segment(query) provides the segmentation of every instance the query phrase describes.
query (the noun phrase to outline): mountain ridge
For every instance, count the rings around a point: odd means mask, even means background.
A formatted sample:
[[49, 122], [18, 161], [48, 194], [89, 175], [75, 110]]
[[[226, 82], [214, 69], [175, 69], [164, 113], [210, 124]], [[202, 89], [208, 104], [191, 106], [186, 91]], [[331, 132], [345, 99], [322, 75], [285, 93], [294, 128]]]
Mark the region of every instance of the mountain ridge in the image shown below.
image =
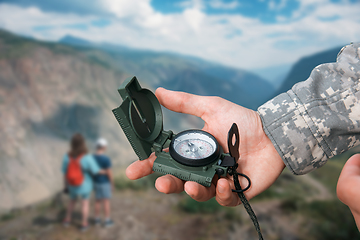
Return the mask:
[[[244, 106], [255, 110], [260, 105], [266, 101], [272, 94], [275, 89], [272, 85], [265, 80], [255, 74], [245, 70], [225, 66], [221, 64], [201, 59], [196, 57], [167, 52], [157, 52], [149, 50], [132, 49], [123, 46], [119, 46], [102, 43], [92, 43], [77, 37], [71, 37], [71, 41], [68, 41], [69, 37], [66, 37], [59, 40], [59, 42], [72, 46], [83, 47], [94, 47], [101, 50], [108, 51], [119, 61], [120, 65], [125, 66], [122, 70], [132, 72], [142, 79], [147, 77], [160, 68], [167, 71], [167, 73], [162, 72], [158, 74], [162, 78], [162, 82], [172, 82], [172, 76], [175, 75], [179, 76], [181, 68], [190, 69], [198, 78], [207, 79], [212, 79], [220, 86], [223, 81], [227, 84], [233, 84], [232, 88], [242, 90], [241, 95], [237, 94], [233, 95], [218, 93], [214, 90], [208, 95], [217, 95]], [[177, 90], [184, 91], [193, 90], [193, 88], [183, 87], [177, 85], [177, 88], [171, 88], [171, 86], [167, 85], [172, 90]], [[176, 66], [177, 74], [169, 73], [175, 68], [165, 62], [171, 63]], [[189, 92], [201, 95], [201, 89], [197, 88], [197, 91]], [[155, 83], [154, 88], [163, 86]], [[252, 96], [254, 92], [258, 93], [256, 97]], [[180, 79], [176, 78], [177, 83]], [[87, 42], [82, 45], [81, 42]], [[204, 86], [205, 89], [209, 86]]]

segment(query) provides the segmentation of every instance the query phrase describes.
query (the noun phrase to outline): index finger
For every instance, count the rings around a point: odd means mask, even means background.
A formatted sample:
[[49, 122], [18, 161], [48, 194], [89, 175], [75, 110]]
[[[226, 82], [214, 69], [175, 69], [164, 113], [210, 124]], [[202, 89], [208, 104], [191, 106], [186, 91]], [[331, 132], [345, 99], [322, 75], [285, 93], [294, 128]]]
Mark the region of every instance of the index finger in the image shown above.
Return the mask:
[[190, 94], [189, 93], [173, 91], [162, 88], [158, 88], [155, 93], [155, 94], [159, 101], [161, 105], [172, 111], [181, 113], [190, 114], [201, 118], [205, 113], [208, 107], [208, 98], [206, 97]]

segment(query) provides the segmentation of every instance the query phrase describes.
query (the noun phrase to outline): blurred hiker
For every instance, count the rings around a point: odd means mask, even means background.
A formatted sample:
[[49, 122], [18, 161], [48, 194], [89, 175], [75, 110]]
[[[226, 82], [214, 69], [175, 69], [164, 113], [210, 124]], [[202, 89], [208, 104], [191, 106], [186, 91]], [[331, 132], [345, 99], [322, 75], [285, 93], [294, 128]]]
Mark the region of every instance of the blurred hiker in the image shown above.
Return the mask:
[[95, 160], [91, 154], [87, 154], [88, 151], [86, 145], [85, 140], [81, 134], [75, 134], [71, 139], [70, 146], [70, 150], [63, 158], [62, 170], [64, 174], [65, 185], [68, 187], [69, 192], [70, 200], [67, 206], [66, 215], [63, 221], [64, 226], [68, 226], [70, 224], [73, 210], [78, 199], [81, 199], [81, 209], [82, 215], [81, 230], [84, 231], [88, 229], [89, 202], [89, 198], [93, 188], [93, 184], [92, 175], [100, 173], [100, 169], [97, 164]]
[[95, 222], [98, 226], [101, 222], [100, 213], [102, 207], [104, 212], [104, 220], [103, 225], [108, 228], [114, 224], [110, 216], [111, 208], [110, 199], [112, 194], [112, 190], [114, 185], [113, 180], [111, 169], [111, 161], [109, 157], [105, 155], [105, 153], [107, 146], [107, 141], [103, 138], [99, 138], [96, 143], [96, 151], [94, 155], [93, 155], [98, 165], [105, 173], [103, 174], [99, 174], [94, 176], [94, 181], [95, 199], [96, 197], [95, 206]]

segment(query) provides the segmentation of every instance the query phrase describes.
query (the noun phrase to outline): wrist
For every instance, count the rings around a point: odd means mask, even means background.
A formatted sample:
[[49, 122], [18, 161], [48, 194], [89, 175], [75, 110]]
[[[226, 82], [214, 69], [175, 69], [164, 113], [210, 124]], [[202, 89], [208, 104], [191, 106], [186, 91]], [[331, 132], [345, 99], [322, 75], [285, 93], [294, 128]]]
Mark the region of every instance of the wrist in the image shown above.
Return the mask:
[[267, 134], [264, 128], [262, 120], [258, 112], [255, 112], [257, 116], [259, 123], [261, 127], [258, 129], [261, 131], [261, 135], [263, 135], [263, 139], [262, 139], [261, 143], [264, 147], [264, 150], [267, 152], [268, 156], [271, 156], [269, 160], [274, 164], [277, 169], [280, 169], [281, 167], [282, 171], [285, 167], [286, 166], [282, 157], [279, 152], [274, 143]]

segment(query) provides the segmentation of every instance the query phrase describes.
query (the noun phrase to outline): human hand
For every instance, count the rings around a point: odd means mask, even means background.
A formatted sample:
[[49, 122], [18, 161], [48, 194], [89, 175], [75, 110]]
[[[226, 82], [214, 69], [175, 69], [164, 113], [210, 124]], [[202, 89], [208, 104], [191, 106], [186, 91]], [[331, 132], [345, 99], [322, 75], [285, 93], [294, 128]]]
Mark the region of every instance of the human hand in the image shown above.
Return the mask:
[[358, 228], [360, 231], [360, 204], [359, 206], [360, 198], [360, 154], [356, 154], [351, 157], [346, 163], [343, 168], [337, 183], [337, 195], [340, 201], [347, 205], [350, 209], [353, 215]]
[[[225, 152], [228, 152], [227, 143], [227, 133], [234, 122], [238, 125], [240, 136], [240, 142], [239, 151], [240, 155], [238, 172], [245, 174], [251, 179], [252, 184], [249, 190], [244, 192], [248, 200], [267, 189], [277, 178], [285, 167], [284, 163], [274, 147], [272, 143], [263, 130], [261, 120], [259, 116], [256, 112], [240, 106], [219, 97], [204, 97], [181, 92], [176, 92], [158, 88], [155, 93], [161, 105], [172, 111], [194, 115], [203, 119], [205, 123], [203, 130], [212, 134], [223, 148]], [[231, 189], [235, 189], [233, 182], [232, 177], [221, 178], [217, 181], [213, 181], [212, 185], [207, 188], [195, 182], [181, 180], [171, 175], [166, 175], [158, 178], [155, 185], [158, 191], [165, 193], [178, 193], [185, 190], [187, 194], [197, 201], [206, 201], [215, 196], [219, 204], [226, 206], [235, 206], [241, 203], [236, 193], [232, 193]], [[126, 170], [126, 174], [128, 178], [134, 180], [148, 175], [153, 172], [152, 167], [156, 158], [153, 153], [148, 159], [132, 163]], [[241, 186], [247, 186], [247, 179], [240, 178]]]

